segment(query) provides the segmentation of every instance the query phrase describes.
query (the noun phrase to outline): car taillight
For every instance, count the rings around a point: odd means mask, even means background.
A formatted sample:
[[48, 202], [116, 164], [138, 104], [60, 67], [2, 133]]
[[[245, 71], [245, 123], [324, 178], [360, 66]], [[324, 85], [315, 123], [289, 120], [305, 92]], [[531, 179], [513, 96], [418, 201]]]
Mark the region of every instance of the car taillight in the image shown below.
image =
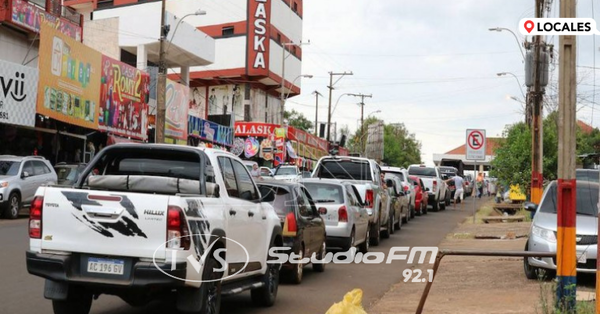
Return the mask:
[[338, 221], [341, 222], [348, 222], [348, 214], [346, 206], [341, 206], [338, 210]]
[[404, 187], [404, 191], [406, 192], [409, 191], [409, 187], [405, 185]]
[[30, 210], [29, 227], [29, 234], [30, 238], [35, 239], [41, 239], [42, 231], [42, 224], [43, 202], [43, 196], [36, 196], [32, 202]]
[[186, 250], [189, 249], [190, 245], [189, 230], [186, 223], [183, 211], [180, 207], [176, 206], [169, 206], [167, 214], [167, 248], [182, 248]]
[[433, 181], [433, 185], [432, 189], [434, 193], [435, 192], [437, 191], [437, 181]]
[[370, 190], [366, 190], [365, 199], [365, 204], [367, 208], [373, 208], [374, 197], [373, 196], [373, 190], [369, 189]]
[[286, 215], [286, 216], [284, 224], [283, 233], [284, 236], [296, 236], [297, 230], [297, 224], [295, 215], [292, 211]]

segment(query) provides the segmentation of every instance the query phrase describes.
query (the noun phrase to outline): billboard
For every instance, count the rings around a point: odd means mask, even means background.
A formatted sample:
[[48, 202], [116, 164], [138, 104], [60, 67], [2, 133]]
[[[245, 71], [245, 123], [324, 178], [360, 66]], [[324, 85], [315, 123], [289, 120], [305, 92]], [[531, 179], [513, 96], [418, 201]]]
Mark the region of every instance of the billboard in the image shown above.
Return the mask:
[[15, 63], [0, 60], [0, 123], [5, 123], [17, 125], [29, 126], [33, 127], [35, 123], [36, 104], [38, 80], [39, 72], [37, 68], [23, 66]]
[[380, 120], [368, 126], [367, 141], [366, 139], [365, 154], [366, 158], [373, 159], [379, 162], [383, 161], [384, 147], [384, 122]]
[[144, 140], [147, 138], [147, 105], [149, 97], [149, 83], [150, 79], [149, 75], [134, 67], [108, 57], [102, 56], [100, 102], [98, 120], [98, 129], [119, 135]]
[[165, 136], [170, 138], [183, 140], [187, 139], [188, 133], [188, 118], [189, 102], [188, 104], [189, 96], [189, 87], [167, 79], [166, 90], [166, 107]]
[[207, 118], [206, 107], [206, 87], [192, 87], [190, 89], [189, 110], [188, 115], [203, 119]]
[[24, 0], [13, 0], [12, 7], [11, 22], [22, 27], [38, 33], [40, 33], [42, 24], [48, 24], [53, 28], [78, 41], [81, 41], [81, 35], [82, 31], [80, 26], [76, 24], [47, 12], [43, 9]]
[[47, 24], [42, 23], [39, 53], [39, 68], [40, 74], [38, 88], [37, 113], [57, 120], [87, 128], [98, 129], [97, 109], [100, 91], [100, 78], [102, 55], [98, 52], [71, 38]]

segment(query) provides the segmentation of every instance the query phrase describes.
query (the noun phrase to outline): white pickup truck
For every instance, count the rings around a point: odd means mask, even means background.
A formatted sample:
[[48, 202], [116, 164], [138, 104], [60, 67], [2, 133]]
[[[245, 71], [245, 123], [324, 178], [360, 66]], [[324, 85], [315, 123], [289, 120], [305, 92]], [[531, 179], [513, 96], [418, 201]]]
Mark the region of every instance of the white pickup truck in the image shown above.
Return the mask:
[[238, 157], [223, 151], [184, 146], [157, 144], [117, 144], [106, 148], [99, 153], [84, 171], [75, 188], [39, 187], [32, 203], [29, 222], [30, 249], [26, 252], [27, 272], [46, 279], [44, 297], [52, 300], [54, 313], [89, 314], [92, 299], [102, 294], [116, 295], [133, 306], [143, 305], [156, 298], [176, 292], [178, 311], [199, 313], [219, 313], [222, 296], [251, 290], [252, 302], [265, 306], [273, 305], [277, 295], [280, 265], [268, 262], [270, 248], [283, 246], [280, 220], [273, 208], [261, 196], [247, 169]]
[[442, 180], [438, 167], [430, 167], [420, 164], [410, 165], [408, 169], [409, 175], [414, 175], [421, 178], [425, 187], [428, 189], [428, 204], [431, 204], [434, 211], [438, 211], [439, 209], [444, 210], [448, 201], [449, 194], [447, 191], [447, 185], [444, 180]]
[[315, 167], [312, 176], [313, 178], [334, 179], [341, 179], [352, 183], [358, 190], [369, 215], [370, 219], [370, 229], [371, 244], [375, 245], [379, 245], [381, 237], [386, 238], [393, 232], [394, 224], [390, 218], [394, 207], [387, 191], [385, 191], [381, 177], [381, 169], [375, 160], [357, 157], [339, 156], [325, 156], [320, 159]]

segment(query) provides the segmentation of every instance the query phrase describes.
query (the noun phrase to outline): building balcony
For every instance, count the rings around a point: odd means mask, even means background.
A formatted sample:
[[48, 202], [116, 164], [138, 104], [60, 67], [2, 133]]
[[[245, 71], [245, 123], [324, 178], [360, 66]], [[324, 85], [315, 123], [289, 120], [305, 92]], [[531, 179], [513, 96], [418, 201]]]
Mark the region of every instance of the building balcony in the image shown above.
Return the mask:
[[44, 21], [53, 25], [67, 35], [79, 41], [82, 39], [82, 16], [73, 9], [61, 5], [55, 1], [52, 2], [48, 1], [49, 5], [46, 5], [47, 0], [0, 0], [0, 23], [5, 24], [20, 30], [33, 34], [39, 34], [41, 23]]

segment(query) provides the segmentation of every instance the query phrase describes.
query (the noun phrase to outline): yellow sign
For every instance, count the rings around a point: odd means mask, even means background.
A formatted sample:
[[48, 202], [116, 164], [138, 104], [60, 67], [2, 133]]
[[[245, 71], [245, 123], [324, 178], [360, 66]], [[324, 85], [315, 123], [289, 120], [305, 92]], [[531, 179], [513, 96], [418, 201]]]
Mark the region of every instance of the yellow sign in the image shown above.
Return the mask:
[[42, 22], [40, 33], [39, 62], [40, 77], [38, 87], [37, 113], [61, 121], [71, 124], [92, 129], [98, 129], [97, 113], [100, 96], [100, 69], [102, 62], [102, 54], [90, 48]]

